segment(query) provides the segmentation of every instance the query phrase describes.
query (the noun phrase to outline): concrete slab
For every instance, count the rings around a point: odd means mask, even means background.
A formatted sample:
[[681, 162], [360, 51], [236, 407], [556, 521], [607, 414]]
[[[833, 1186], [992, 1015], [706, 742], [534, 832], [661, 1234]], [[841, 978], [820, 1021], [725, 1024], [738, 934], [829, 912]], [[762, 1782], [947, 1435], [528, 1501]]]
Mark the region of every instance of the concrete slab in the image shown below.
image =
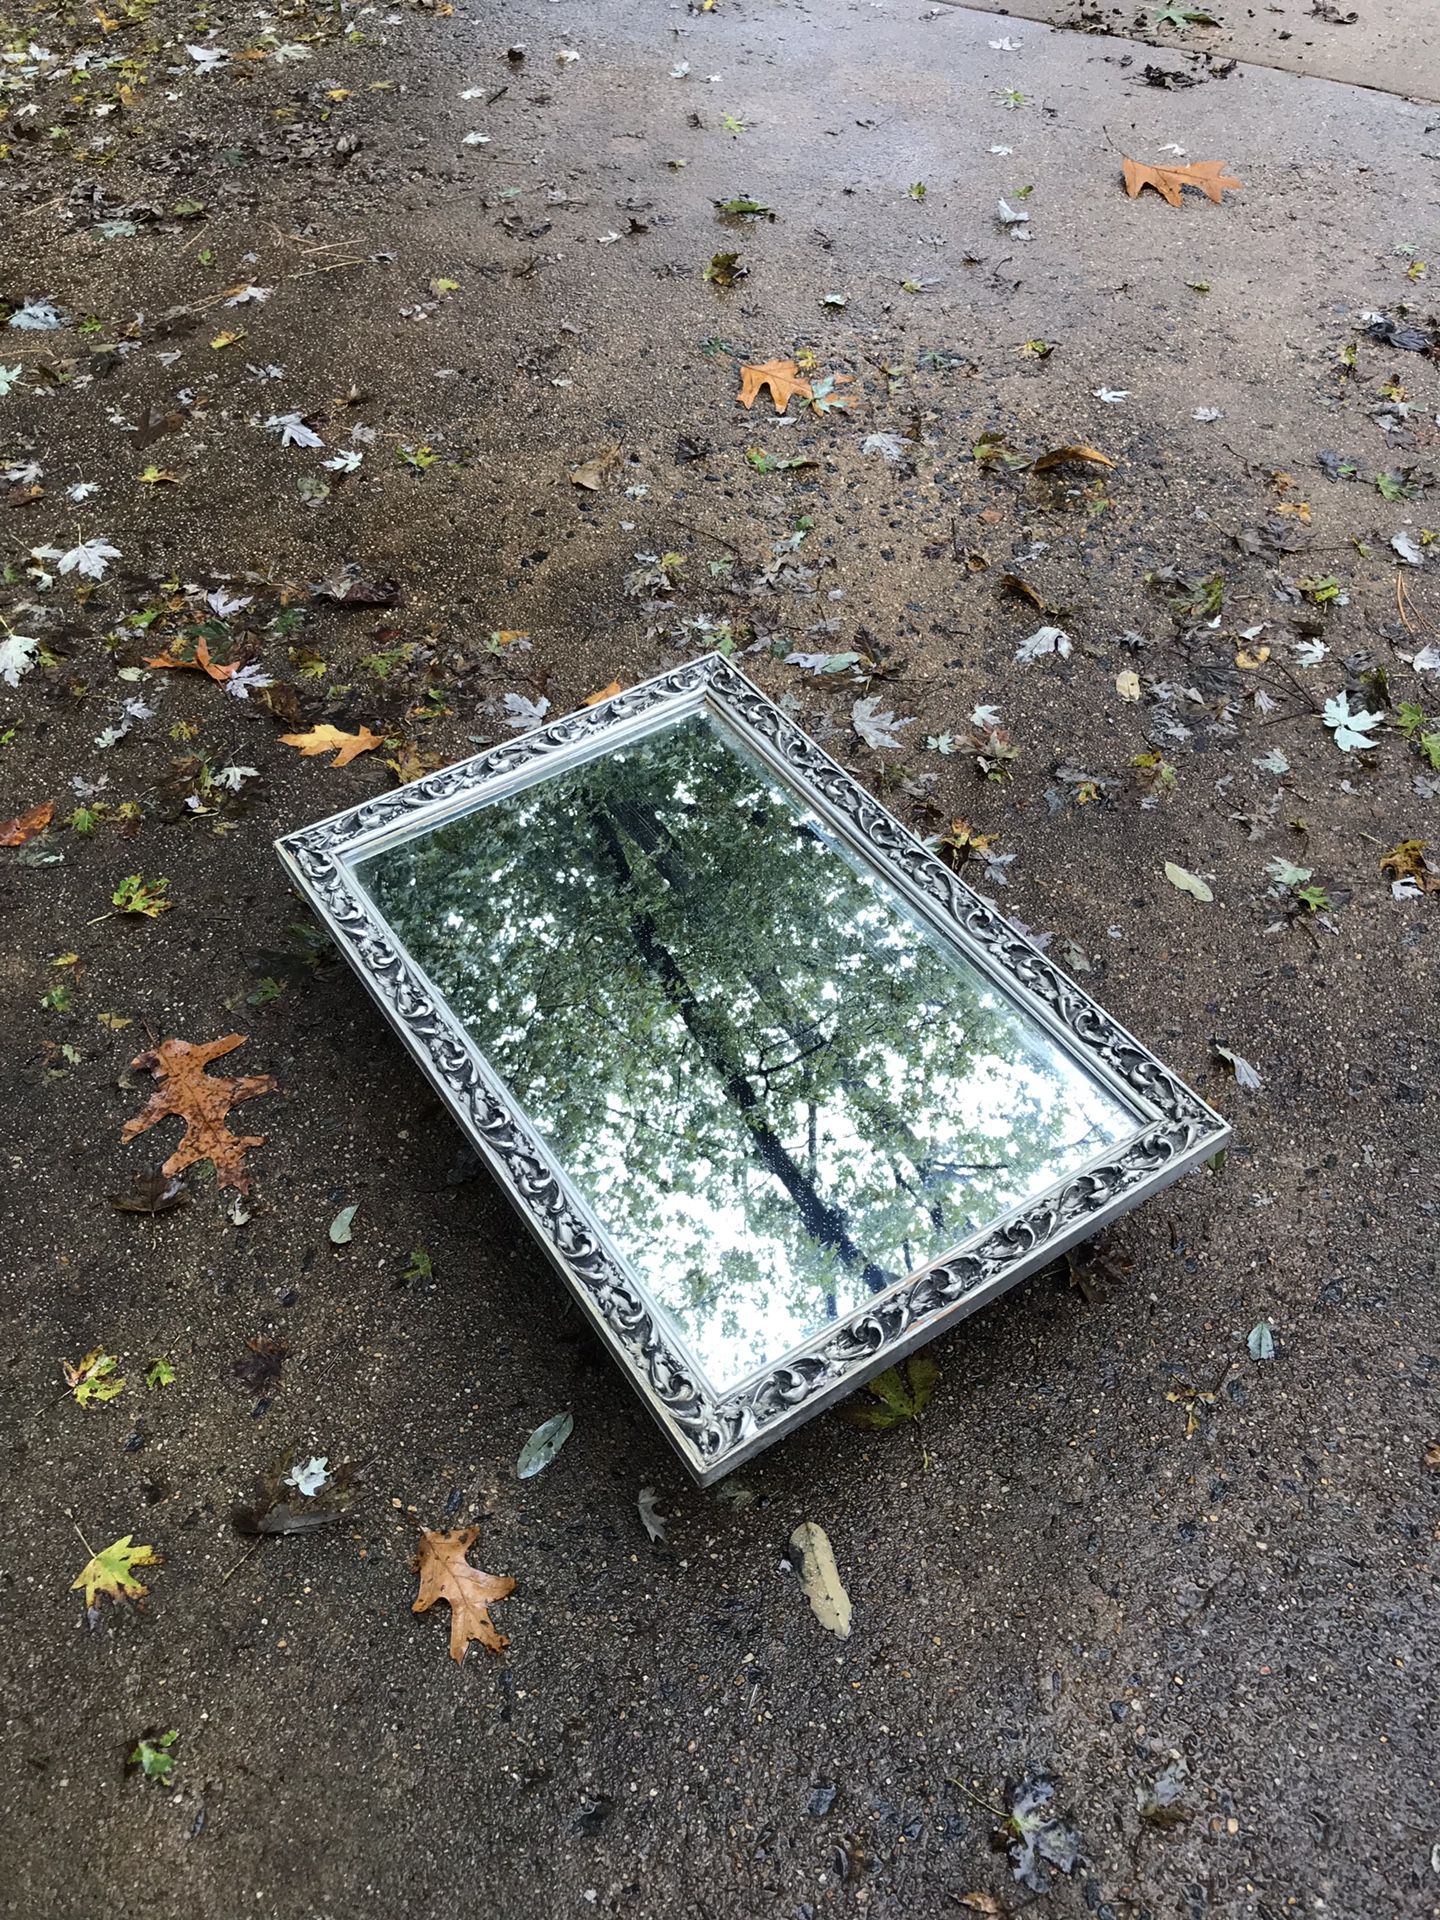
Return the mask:
[[1176, 25], [1163, 19], [1163, 0], [1147, 6], [1112, 5], [1106, 0], [1015, 0], [1014, 4], [984, 10], [1085, 32], [1122, 36], [1187, 57], [1179, 64], [1155, 63], [1180, 76], [1232, 58], [1292, 72], [1375, 88], [1426, 101], [1440, 100], [1440, 16], [1431, 0], [1274, 0], [1253, 7], [1218, 3], [1209, 11], [1217, 24]]
[[[573, 1920], [913, 1920], [1037, 1910], [991, 1837], [1020, 1775], [1043, 1769], [1084, 1853], [1044, 1901], [1056, 1920], [1434, 1920], [1436, 1820], [1437, 896], [1396, 897], [1381, 857], [1408, 838], [1440, 843], [1440, 800], [1399, 703], [1440, 724], [1440, 683], [1414, 660], [1440, 629], [1435, 359], [1370, 337], [1367, 310], [1430, 327], [1434, 116], [1403, 99], [1251, 65], [1177, 93], [1144, 84], [1147, 46], [1028, 27], [917, 7], [466, 5], [451, 12], [287, 10], [279, 40], [232, 0], [216, 0], [214, 74], [140, 6], [124, 15], [108, 80], [41, 82], [5, 129], [17, 167], [2, 285], [57, 301], [71, 325], [2, 334], [8, 462], [3, 584], [8, 619], [51, 656], [1, 695], [3, 817], [106, 776], [97, 830], [53, 829], [60, 864], [4, 863], [6, 1513], [0, 1677], [13, 1751], [0, 1905], [18, 1915]], [[946, 1339], [923, 1433], [864, 1434], [827, 1417], [757, 1462], [736, 1505], [694, 1493], [344, 969], [308, 965], [270, 838], [506, 732], [506, 691], [567, 710], [615, 678], [632, 682], [727, 634], [755, 675], [922, 833], [963, 821], [1014, 861], [983, 884], [1236, 1121], [1229, 1161], [1128, 1220], [1079, 1283], [1057, 1272]], [[234, 1031], [283, 1093], [245, 1108], [256, 1197], [244, 1225], [199, 1181], [185, 1210], [149, 1220], [105, 1204], [175, 1139], [119, 1140], [150, 1088], [127, 1065], [146, 1039]], [[310, 721], [377, 729], [395, 744], [335, 770], [281, 742], [289, 723], [189, 672], [119, 678], [201, 610], [188, 584], [252, 600], [224, 629]], [[480, 1527], [477, 1564], [515, 1577], [505, 1658], [450, 1662], [443, 1618], [411, 1616], [415, 1526]], [[368, 1463], [352, 1518], [335, 1531], [248, 1547], [227, 1518], [259, 1468], [290, 1445]], [[738, 362], [799, 352], [851, 378], [855, 415], [786, 421], [736, 408]], [[81, 1624], [77, 1527], [97, 1546], [128, 1533], [163, 1552], [146, 1605]], [[800, 1519], [826, 1526], [856, 1610], [850, 1641], [822, 1633], [784, 1560]], [[791, 650], [862, 650], [908, 746], [879, 756], [853, 735], [854, 686], [787, 666]], [[1245, 185], [1221, 205], [1124, 197], [1119, 156], [1224, 160]], [[87, 1412], [63, 1397], [57, 1364], [100, 1345], [122, 1357], [127, 1393]], [[104, 535], [120, 552], [102, 581], [36, 583], [32, 549]], [[1044, 478], [975, 453], [992, 434], [1017, 458], [1087, 441], [1116, 464]], [[996, 705], [1020, 756], [1009, 783], [986, 781], [967, 742], [979, 706]], [[135, 870], [170, 879], [175, 910], [139, 926], [106, 914], [116, 883]], [[577, 1431], [540, 1479], [511, 1477], [525, 1434], [566, 1405]], [[180, 1728], [174, 1793], [123, 1774], [137, 1735]], [[1342, 754], [1321, 711], [1337, 695], [1386, 713], [1375, 749]], [[395, 605], [342, 607], [314, 588], [351, 563]], [[1044, 620], [1073, 635], [1072, 656], [1021, 667], [1016, 648]], [[57, 59], [105, 31], [75, 12], [44, 24]], [[615, 444], [616, 484], [582, 496], [569, 468]], [[239, 1378], [259, 1336], [289, 1350], [277, 1383]], [[1176, 614], [1180, 575], [1222, 595], [1218, 614]], [[776, 219], [726, 226], [713, 203], [748, 192]], [[311, 419], [323, 448], [284, 447], [266, 420]], [[667, 550], [683, 558], [668, 597], [634, 579]], [[104, 749], [95, 742], [141, 694], [157, 711]], [[721, 249], [750, 268], [728, 292], [701, 277]], [[1212, 1041], [1252, 1061], [1264, 1084], [1242, 1093]], [[649, 1485], [670, 1521], [653, 1546], [635, 1509]], [[1209, 879], [1210, 904], [1175, 891], [1166, 860]], [[996, 225], [999, 198], [1029, 214], [1029, 242]], [[1311, 871], [1309, 901], [1273, 877], [1277, 860]], [[140, 1388], [152, 1354], [175, 1361], [171, 1388]], [[1182, 1790], [1175, 1825], [1152, 1800], [1162, 1775]], [[329, 1242], [335, 1212], [359, 1204], [352, 1243]], [[762, 473], [752, 450], [817, 464]], [[788, 587], [765, 571], [797, 539]]]

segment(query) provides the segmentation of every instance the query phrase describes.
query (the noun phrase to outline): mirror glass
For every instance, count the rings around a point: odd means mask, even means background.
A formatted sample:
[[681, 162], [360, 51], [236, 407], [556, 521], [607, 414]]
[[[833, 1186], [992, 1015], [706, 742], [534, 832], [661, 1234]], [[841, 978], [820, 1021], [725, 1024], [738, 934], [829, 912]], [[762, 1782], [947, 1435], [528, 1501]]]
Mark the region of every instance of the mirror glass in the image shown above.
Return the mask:
[[1140, 1129], [1140, 1115], [1061, 1052], [1023, 1008], [932, 929], [721, 721], [704, 711], [357, 860], [355, 870], [382, 915], [435, 984], [713, 1387], [723, 1392]]

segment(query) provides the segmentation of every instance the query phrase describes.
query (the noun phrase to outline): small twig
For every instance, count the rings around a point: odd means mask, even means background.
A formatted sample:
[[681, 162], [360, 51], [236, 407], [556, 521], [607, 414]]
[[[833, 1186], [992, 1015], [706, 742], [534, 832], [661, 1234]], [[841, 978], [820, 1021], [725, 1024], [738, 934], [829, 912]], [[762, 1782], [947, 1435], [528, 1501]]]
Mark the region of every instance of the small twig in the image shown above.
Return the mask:
[[221, 1577], [220, 1584], [225, 1584], [263, 1545], [268, 1535], [260, 1534], [252, 1545]]
[[740, 550], [735, 544], [710, 530], [699, 526], [673, 514], [669, 514], [665, 517], [703, 538], [707, 538], [726, 548], [730, 553], [738, 555]]
[[90, 1558], [95, 1559], [95, 1552], [81, 1530], [76, 1520], [72, 1509], [65, 1508], [63, 1513], [70, 1519], [72, 1526]]
[[948, 1783], [957, 1788], [971, 1800], [1003, 1824], [1010, 1817], [1005, 1813], [977, 1795], [964, 1783], [953, 1776], [946, 1776]]

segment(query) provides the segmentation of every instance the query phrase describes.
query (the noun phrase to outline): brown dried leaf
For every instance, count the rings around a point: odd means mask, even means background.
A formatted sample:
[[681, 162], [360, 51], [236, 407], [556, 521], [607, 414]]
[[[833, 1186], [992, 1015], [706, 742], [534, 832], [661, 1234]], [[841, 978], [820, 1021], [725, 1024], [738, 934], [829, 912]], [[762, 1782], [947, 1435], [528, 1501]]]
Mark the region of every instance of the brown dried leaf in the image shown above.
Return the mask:
[[776, 359], [761, 365], [741, 365], [741, 387], [737, 398], [739, 403], [748, 409], [752, 408], [762, 389], [768, 385], [777, 415], [784, 413], [791, 397], [797, 394], [806, 400], [812, 397], [811, 383], [799, 375], [795, 361]]
[[571, 469], [569, 476], [572, 484], [582, 489], [594, 491], [600, 490], [620, 457], [620, 448], [616, 444]]
[[171, 653], [146, 658], [143, 663], [146, 667], [153, 668], [196, 669], [202, 671], [218, 683], [224, 683], [238, 671], [237, 665], [222, 665], [211, 661], [207, 640], [201, 639], [196, 645], [190, 657], [178, 657]]
[[1020, 576], [1010, 571], [1001, 576], [997, 584], [1001, 591], [1013, 594], [1028, 601], [1038, 610], [1043, 613], [1050, 610], [1040, 593], [1029, 583]]
[[225, 1119], [232, 1107], [244, 1100], [278, 1090], [276, 1081], [268, 1074], [229, 1079], [205, 1074], [207, 1064], [244, 1043], [244, 1036], [233, 1034], [211, 1043], [194, 1044], [173, 1038], [133, 1059], [132, 1067], [150, 1071], [162, 1083], [139, 1115], [124, 1123], [122, 1141], [127, 1142], [171, 1115], [185, 1120], [185, 1132], [178, 1147], [161, 1166], [164, 1174], [177, 1175], [191, 1165], [208, 1159], [213, 1163], [217, 1184], [249, 1192], [243, 1159], [248, 1148], [264, 1144], [264, 1136], [242, 1137], [230, 1132]]
[[332, 768], [344, 767], [360, 755], [371, 751], [383, 744], [384, 736], [373, 733], [363, 724], [358, 733], [347, 733], [327, 723], [321, 723], [303, 732], [280, 736], [282, 743], [291, 745], [309, 758], [335, 751], [335, 757], [330, 763]]
[[469, 1565], [466, 1555], [478, 1537], [478, 1528], [466, 1528], [446, 1533], [423, 1528], [414, 1564], [420, 1576], [420, 1587], [411, 1612], [425, 1612], [439, 1599], [447, 1601], [451, 1609], [450, 1653], [455, 1662], [462, 1663], [473, 1639], [495, 1652], [503, 1651], [509, 1640], [490, 1622], [489, 1604], [509, 1596], [516, 1588], [513, 1578], [488, 1574]]
[[285, 1345], [264, 1334], [251, 1337], [246, 1343], [246, 1353], [233, 1363], [233, 1371], [243, 1384], [257, 1394], [267, 1393], [278, 1385], [284, 1362], [290, 1351]]
[[54, 813], [54, 801], [47, 801], [0, 825], [0, 847], [20, 847], [41, 833], [49, 825]]
[[1381, 857], [1378, 863], [1381, 871], [1395, 881], [1408, 878], [1417, 882], [1423, 892], [1427, 893], [1440, 891], [1440, 874], [1427, 857], [1428, 842], [1417, 838], [1411, 838], [1400, 842]]
[[1241, 190], [1242, 183], [1228, 174], [1224, 162], [1202, 161], [1176, 167], [1146, 166], [1122, 155], [1125, 190], [1130, 198], [1137, 197], [1145, 186], [1152, 186], [1173, 208], [1182, 205], [1182, 188], [1191, 187], [1201, 192], [1216, 205], [1223, 204], [1223, 189]]
[[388, 576], [371, 581], [366, 579], [354, 563], [347, 563], [334, 576], [317, 584], [314, 589], [315, 593], [342, 606], [352, 608], [389, 607], [396, 604], [400, 590], [397, 580]]
[[1042, 472], [1067, 463], [1089, 463], [1111, 468], [1115, 468], [1116, 462], [1096, 449], [1083, 445], [1066, 445], [1051, 450], [1039, 456], [1031, 462], [1031, 471]]
[[584, 704], [588, 706], [597, 705], [621, 693], [624, 689], [618, 680], [614, 680], [606, 686], [586, 696]]
[[188, 1203], [183, 1181], [159, 1168], [147, 1173], [134, 1175], [131, 1192], [109, 1195], [110, 1203], [118, 1211], [153, 1216], [169, 1212]]

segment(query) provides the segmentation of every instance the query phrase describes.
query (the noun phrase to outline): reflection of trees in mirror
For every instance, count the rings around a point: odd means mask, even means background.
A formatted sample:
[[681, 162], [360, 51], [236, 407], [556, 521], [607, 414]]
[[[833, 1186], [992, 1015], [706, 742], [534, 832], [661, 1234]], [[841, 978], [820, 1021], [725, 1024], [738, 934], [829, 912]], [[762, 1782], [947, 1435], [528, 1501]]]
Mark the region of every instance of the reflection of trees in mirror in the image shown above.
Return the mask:
[[892, 893], [840, 849], [802, 802], [707, 718], [695, 718], [491, 804], [360, 863], [375, 901], [446, 998], [720, 1389], [732, 1384], [1137, 1127], [1128, 1111], [1070, 1063], [986, 979], [913, 921]]

